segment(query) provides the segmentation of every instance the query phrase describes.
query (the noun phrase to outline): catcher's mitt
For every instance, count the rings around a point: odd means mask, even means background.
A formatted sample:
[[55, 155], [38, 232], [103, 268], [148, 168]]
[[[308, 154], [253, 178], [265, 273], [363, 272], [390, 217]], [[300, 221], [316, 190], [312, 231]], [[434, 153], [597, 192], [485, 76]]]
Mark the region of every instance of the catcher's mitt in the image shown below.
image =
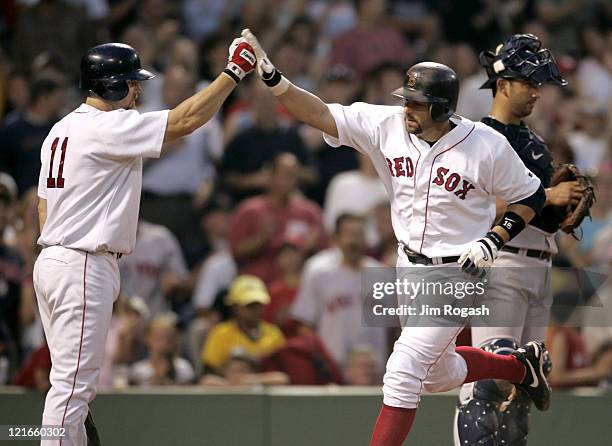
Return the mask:
[[581, 187], [584, 191], [580, 200], [577, 204], [564, 206], [551, 206], [556, 219], [559, 229], [578, 238], [575, 231], [580, 225], [586, 216], [590, 218], [590, 209], [596, 199], [594, 187], [592, 182], [589, 177], [584, 174], [573, 164], [561, 164], [552, 175], [550, 186], [553, 187], [560, 183], [570, 181], [578, 181]]

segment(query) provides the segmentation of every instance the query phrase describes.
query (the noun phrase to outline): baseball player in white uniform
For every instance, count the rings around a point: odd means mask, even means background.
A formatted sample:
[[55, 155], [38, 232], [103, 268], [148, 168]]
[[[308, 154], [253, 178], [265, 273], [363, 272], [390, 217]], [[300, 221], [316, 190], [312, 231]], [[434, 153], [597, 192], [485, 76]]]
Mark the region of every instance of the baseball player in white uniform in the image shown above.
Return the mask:
[[[553, 236], [558, 227], [550, 217], [548, 205], [565, 206], [578, 202], [583, 193], [577, 181], [561, 183], [549, 188], [553, 170], [552, 156], [545, 143], [522, 120], [531, 113], [539, 96], [538, 87], [544, 83], [562, 86], [567, 84], [560, 74], [549, 50], [542, 48], [540, 40], [532, 34], [517, 34], [509, 38], [493, 51], [482, 52], [480, 59], [490, 78], [480, 87], [492, 89], [494, 97], [491, 113], [481, 121], [504, 135], [527, 167], [541, 180], [546, 192], [546, 202], [542, 214], [533, 219], [523, 232], [503, 247], [494, 266], [502, 272], [503, 280], [490, 281], [487, 303], [495, 314], [503, 314], [504, 318], [495, 318], [486, 324], [473, 324], [471, 331], [473, 345], [498, 354], [510, 354], [520, 345], [534, 340], [539, 342], [545, 338], [550, 308], [552, 304], [551, 279], [551, 258], [558, 250]], [[506, 382], [483, 380], [462, 386], [454, 423], [454, 441], [456, 446], [522, 446], [526, 445], [529, 428], [530, 399], [523, 391], [511, 393], [514, 387]], [[505, 204], [502, 199], [498, 206], [498, 213], [503, 212]]]
[[[274, 67], [251, 31], [247, 29], [242, 34], [253, 48], [257, 57], [257, 73], [285, 107], [298, 119], [324, 132], [326, 141], [333, 146], [348, 145], [369, 156], [385, 186], [391, 202], [393, 228], [400, 245], [398, 267], [460, 264], [464, 272], [481, 278], [505, 243], [520, 232], [544, 204], [545, 194], [538, 178], [526, 168], [505, 138], [485, 125], [452, 115], [456, 107], [459, 87], [455, 73], [444, 65], [428, 62], [415, 65], [408, 70], [403, 86], [393, 93], [404, 99], [404, 106], [382, 106], [358, 103], [347, 106], [323, 103], [319, 98], [295, 86]], [[454, 341], [462, 326], [404, 327], [388, 361], [383, 386], [384, 399], [370, 445], [400, 446], [410, 431], [423, 389], [436, 392], [448, 390], [464, 383], [486, 378], [504, 379], [517, 384], [526, 390], [538, 408], [547, 410], [550, 400], [550, 388], [542, 371], [544, 351], [543, 343], [530, 343], [509, 356], [496, 355], [474, 347], [455, 348]], [[496, 196], [503, 198], [509, 205], [499, 224], [494, 226]]]
[[372, 327], [362, 326], [362, 299], [360, 273], [362, 268], [382, 266], [378, 261], [365, 255], [365, 226], [362, 218], [353, 214], [343, 214], [337, 219], [335, 233], [335, 246], [320, 252], [309, 259], [304, 266], [300, 288], [291, 310], [292, 317], [313, 327], [324, 343], [332, 357], [341, 367], [345, 367], [353, 349], [361, 344], [367, 346], [376, 352], [378, 363], [381, 367], [388, 356], [387, 347], [386, 327]]
[[170, 295], [177, 290], [181, 291], [188, 287], [189, 272], [177, 239], [167, 227], [140, 220], [138, 224], [135, 248], [131, 255], [120, 262], [121, 289], [124, 295], [141, 297], [146, 302], [151, 318], [172, 310]]
[[139, 82], [154, 76], [141, 67], [138, 55], [130, 46], [113, 43], [96, 46], [87, 52], [81, 62], [81, 87], [89, 91], [86, 101], [54, 126], [41, 147], [42, 165], [38, 190], [41, 233], [38, 243], [44, 247], [34, 266], [34, 282], [40, 313], [52, 360], [50, 377], [51, 387], [44, 402], [43, 425], [64, 426], [67, 435], [59, 439], [42, 440], [43, 445], [80, 445], [100, 443], [88, 413], [88, 404], [94, 397], [113, 305], [119, 293], [119, 271], [117, 259], [134, 250], [142, 179], [142, 159], [159, 157], [164, 143], [187, 135], [211, 119], [241, 79], [254, 69], [255, 58], [249, 45], [237, 39], [231, 44], [227, 68], [209, 85], [171, 110], [141, 114], [133, 108], [141, 90]]

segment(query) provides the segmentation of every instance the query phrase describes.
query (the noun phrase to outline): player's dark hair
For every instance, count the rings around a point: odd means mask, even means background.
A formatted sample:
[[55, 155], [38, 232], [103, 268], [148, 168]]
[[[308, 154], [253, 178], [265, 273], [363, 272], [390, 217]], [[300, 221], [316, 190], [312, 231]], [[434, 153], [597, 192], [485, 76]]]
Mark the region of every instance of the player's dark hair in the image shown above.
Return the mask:
[[30, 92], [30, 101], [32, 104], [42, 97], [48, 95], [57, 91], [63, 86], [61, 80], [54, 77], [46, 76], [43, 76], [36, 78], [31, 82], [29, 90]]
[[338, 235], [344, 223], [351, 221], [355, 221], [362, 224], [365, 222], [364, 218], [356, 214], [348, 213], [341, 213], [337, 218], [335, 224], [335, 234]]

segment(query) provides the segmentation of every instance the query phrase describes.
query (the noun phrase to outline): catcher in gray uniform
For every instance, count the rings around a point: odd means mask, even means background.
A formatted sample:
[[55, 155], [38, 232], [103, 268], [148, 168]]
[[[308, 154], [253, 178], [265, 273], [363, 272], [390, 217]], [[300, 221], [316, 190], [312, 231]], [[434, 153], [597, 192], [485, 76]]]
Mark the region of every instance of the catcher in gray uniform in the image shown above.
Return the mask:
[[[551, 258], [557, 251], [554, 235], [564, 220], [565, 215], [557, 216], [580, 206], [588, 210], [594, 197], [584, 197], [593, 192], [574, 178], [552, 185], [553, 171], [552, 156], [545, 143], [522, 120], [531, 114], [539, 95], [538, 89], [544, 82], [564, 86], [568, 83], [561, 77], [551, 52], [541, 46], [539, 39], [531, 34], [513, 35], [493, 51], [482, 52], [479, 59], [490, 77], [482, 87], [492, 89], [494, 99], [490, 115], [481, 121], [504, 135], [529, 169], [538, 176], [546, 192], [546, 205], [541, 215], [537, 215], [521, 233], [503, 247], [494, 265], [500, 272], [501, 280], [490, 280], [486, 301], [493, 315], [503, 315], [504, 319], [496, 318], [489, 326], [472, 326], [472, 344], [494, 353], [510, 354], [521, 345], [531, 341], [544, 339], [552, 300], [550, 285]], [[528, 419], [531, 402], [526, 393], [507, 382], [487, 380], [463, 385], [461, 390], [454, 425], [454, 446], [510, 446], [527, 445]], [[497, 208], [503, 214], [506, 204], [498, 199]]]

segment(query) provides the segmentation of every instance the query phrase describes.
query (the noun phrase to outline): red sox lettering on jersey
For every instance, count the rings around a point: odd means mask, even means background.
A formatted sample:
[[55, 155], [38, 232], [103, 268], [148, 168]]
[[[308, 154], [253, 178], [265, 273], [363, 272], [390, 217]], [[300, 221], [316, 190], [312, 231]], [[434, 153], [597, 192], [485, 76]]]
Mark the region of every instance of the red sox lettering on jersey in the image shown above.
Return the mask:
[[386, 189], [392, 204], [392, 222], [397, 239], [413, 250], [430, 257], [458, 255], [473, 241], [489, 231], [495, 215], [495, 196], [509, 203], [517, 202], [533, 194], [541, 183], [525, 166], [505, 138], [487, 126], [461, 117], [452, 118], [454, 128], [431, 146], [426, 142], [406, 132], [403, 108], [356, 103], [349, 106], [327, 104], [338, 127], [339, 138], [324, 135], [326, 140], [331, 146], [348, 145], [370, 157]]
[[[447, 176], [449, 169], [445, 167], [438, 167], [436, 177], [433, 181], [433, 183], [439, 186], [444, 186], [447, 191], [452, 192], [461, 199], [465, 199], [467, 193], [476, 187], [467, 180], [462, 180], [460, 174], [452, 172]], [[398, 157], [393, 159], [392, 161], [386, 157], [386, 160], [391, 176], [396, 177], [406, 176], [411, 178], [414, 174], [414, 165], [412, 159], [409, 157]], [[460, 188], [457, 187], [461, 184]]]

